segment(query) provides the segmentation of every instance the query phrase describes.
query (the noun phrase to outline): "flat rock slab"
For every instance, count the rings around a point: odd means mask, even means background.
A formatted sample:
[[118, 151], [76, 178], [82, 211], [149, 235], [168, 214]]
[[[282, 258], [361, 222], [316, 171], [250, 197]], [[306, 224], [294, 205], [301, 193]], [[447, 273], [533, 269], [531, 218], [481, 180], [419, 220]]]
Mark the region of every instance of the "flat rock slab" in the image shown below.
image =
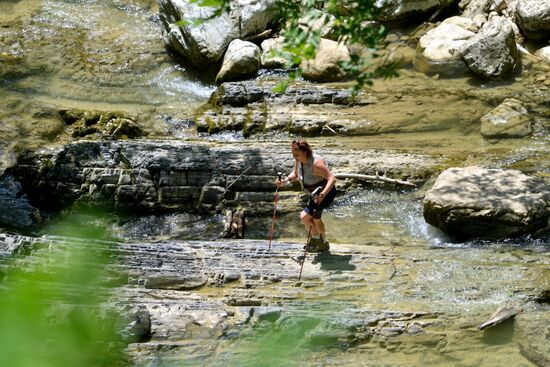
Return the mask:
[[[135, 327], [129, 331], [136, 341], [127, 350], [136, 365], [148, 365], [158, 358], [178, 364], [195, 362], [218, 363], [220, 358], [248, 357], [247, 342], [255, 343], [262, 333], [300, 334], [300, 347], [307, 351], [322, 345], [329, 361], [334, 347], [346, 350], [352, 345], [377, 353], [386, 348], [391, 351], [432, 350], [442, 353], [462, 351], [484, 353], [486, 346], [473, 336], [477, 323], [493, 310], [487, 308], [495, 299], [500, 303], [512, 294], [537, 293], [537, 274], [548, 266], [547, 255], [526, 252], [519, 257], [482, 249], [432, 249], [413, 244], [388, 246], [367, 244], [332, 244], [330, 253], [308, 254], [301, 282], [297, 281], [300, 265], [294, 258], [303, 253], [300, 241], [273, 241], [271, 252], [265, 240], [188, 241], [166, 240], [162, 241], [126, 243], [48, 236], [38, 238], [1, 234], [0, 247], [11, 253], [9, 266], [40, 269], [44, 261], [51, 261], [68, 250], [87, 246], [101, 253], [110, 254], [111, 263], [105, 265], [105, 276], [111, 280], [112, 303], [132, 310], [128, 318]], [[352, 353], [344, 353], [340, 358], [346, 360]], [[223, 356], [218, 355], [220, 350], [228, 350]]]

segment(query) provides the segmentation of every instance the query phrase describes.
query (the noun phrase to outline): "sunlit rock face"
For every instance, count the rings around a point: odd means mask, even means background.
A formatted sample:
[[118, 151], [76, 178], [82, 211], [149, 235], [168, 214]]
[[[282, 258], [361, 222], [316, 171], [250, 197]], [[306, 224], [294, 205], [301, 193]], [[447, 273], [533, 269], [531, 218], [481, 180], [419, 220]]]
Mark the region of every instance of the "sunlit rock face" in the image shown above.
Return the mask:
[[303, 69], [303, 75], [305, 79], [320, 82], [338, 81], [346, 78], [346, 73], [340, 68], [339, 64], [350, 60], [349, 52], [346, 46], [340, 44], [334, 41], [326, 39], [321, 39], [315, 58], [311, 60], [304, 61], [301, 66]]
[[414, 61], [414, 66], [420, 71], [429, 75], [439, 74], [447, 76], [465, 75], [469, 70], [462, 58], [462, 54], [461, 49], [475, 34], [477, 27], [473, 21], [468, 18], [460, 17], [453, 17], [445, 20], [440, 25], [426, 33], [419, 41]]
[[239, 40], [238, 39], [231, 42], [228, 47], [224, 57], [221, 69], [216, 77], [216, 81], [220, 82], [232, 80], [238, 80], [245, 79], [256, 74], [260, 67], [260, 63], [261, 52], [258, 46], [250, 42]]
[[532, 124], [530, 116], [527, 110], [520, 101], [513, 99], [506, 99], [503, 103], [496, 108], [485, 115], [481, 119], [481, 133], [484, 137], [491, 138], [502, 138], [523, 137], [529, 135], [532, 131]]
[[546, 0], [523, 0], [521, 1], [517, 1], [515, 14], [517, 23], [527, 37], [535, 39], [550, 39], [550, 3]]
[[498, 239], [536, 231], [548, 225], [550, 201], [550, 186], [541, 179], [528, 176], [515, 170], [489, 169], [478, 167], [468, 167], [464, 168], [452, 168], [445, 171], [438, 177], [434, 185], [424, 198], [424, 217], [427, 222], [441, 229], [445, 232], [460, 238], [481, 238]]
[[[160, 18], [163, 26], [162, 28], [165, 44], [193, 65], [204, 68], [205, 64], [215, 63], [221, 59], [231, 41], [260, 33], [265, 30], [267, 25], [273, 17], [273, 0], [262, 0], [232, 1], [230, 11], [214, 18], [210, 18], [214, 13], [214, 9], [210, 7], [202, 7], [187, 0], [159, 0]], [[203, 21], [197, 25], [192, 22], [198, 19]], [[185, 21], [187, 24], [175, 24], [180, 21]]]
[[511, 75], [514, 70], [522, 63], [517, 49], [515, 35], [510, 20], [505, 18], [495, 18], [484, 24], [480, 31], [465, 44], [462, 51], [464, 61], [473, 72], [483, 78], [493, 80], [498, 80], [503, 79]]
[[402, 20], [416, 16], [429, 13], [435, 11], [440, 8], [444, 8], [458, 2], [457, 0], [382, 0], [378, 0], [376, 4], [381, 10], [381, 20], [386, 21], [395, 21]]
[[[268, 212], [272, 210], [276, 173], [283, 167], [293, 167], [292, 156], [278, 144], [268, 145], [241, 144], [222, 146], [214, 144], [167, 141], [143, 140], [139, 141], [80, 141], [53, 149], [23, 153], [20, 157], [17, 164], [9, 169], [22, 187], [21, 192], [28, 195], [30, 202], [40, 208], [57, 209], [78, 200], [94, 204], [105, 205], [116, 210], [131, 210], [136, 213], [143, 212], [189, 211], [210, 209], [222, 204], [232, 207], [238, 206], [248, 208], [254, 212]], [[338, 149], [324, 149], [322, 154], [343, 172], [349, 171], [363, 173], [373, 171], [376, 167], [385, 171], [393, 177], [402, 177], [407, 173], [409, 180], [422, 175], [437, 163], [428, 157], [412, 154], [378, 153], [356, 150], [352, 153]], [[355, 159], [350, 162], [348, 154], [353, 154]]]

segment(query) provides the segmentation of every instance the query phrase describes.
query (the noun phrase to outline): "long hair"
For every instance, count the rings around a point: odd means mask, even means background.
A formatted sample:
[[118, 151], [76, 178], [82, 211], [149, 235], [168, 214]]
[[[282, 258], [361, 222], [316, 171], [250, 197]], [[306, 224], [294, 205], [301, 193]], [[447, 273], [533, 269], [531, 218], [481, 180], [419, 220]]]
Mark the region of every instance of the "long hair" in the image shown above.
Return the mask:
[[300, 140], [294, 140], [291, 145], [292, 150], [299, 150], [305, 153], [308, 158], [310, 158], [313, 154], [312, 150], [310, 146], [307, 142], [307, 141], [303, 139], [298, 139]]

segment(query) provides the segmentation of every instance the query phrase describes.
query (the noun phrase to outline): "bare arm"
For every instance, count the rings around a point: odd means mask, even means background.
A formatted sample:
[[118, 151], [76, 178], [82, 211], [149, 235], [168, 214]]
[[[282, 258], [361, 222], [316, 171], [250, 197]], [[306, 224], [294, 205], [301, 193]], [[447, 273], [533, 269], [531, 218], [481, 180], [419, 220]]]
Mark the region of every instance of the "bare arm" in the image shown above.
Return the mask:
[[287, 176], [287, 177], [281, 180], [277, 180], [276, 182], [277, 186], [280, 186], [288, 184], [292, 181], [298, 178], [297, 167], [298, 163], [295, 159], [294, 164], [294, 168]]
[[298, 174], [297, 169], [299, 163], [296, 159], [294, 162], [294, 168], [292, 172], [291, 171], [287, 177], [288, 181], [290, 182], [298, 178]]
[[[331, 191], [334, 186], [336, 182], [336, 178], [328, 168], [323, 160], [319, 158], [314, 160], [313, 167], [313, 173], [314, 175], [322, 177], [327, 180], [327, 184], [323, 190], [319, 195], [323, 198]], [[321, 199], [319, 202], [323, 200]]]

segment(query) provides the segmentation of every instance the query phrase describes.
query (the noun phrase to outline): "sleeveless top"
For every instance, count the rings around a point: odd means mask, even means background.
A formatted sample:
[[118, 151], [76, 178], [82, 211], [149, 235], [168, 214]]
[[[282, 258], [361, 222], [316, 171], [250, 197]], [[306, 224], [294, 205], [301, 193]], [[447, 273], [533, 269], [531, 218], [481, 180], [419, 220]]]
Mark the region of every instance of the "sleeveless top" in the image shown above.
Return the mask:
[[318, 158], [322, 160], [322, 157], [314, 153], [308, 160], [305, 165], [299, 162], [297, 168], [298, 173], [298, 177], [305, 191], [309, 192], [313, 191], [316, 187], [325, 185], [327, 181], [326, 179], [320, 176], [314, 175], [313, 170], [313, 166], [314, 160]]

